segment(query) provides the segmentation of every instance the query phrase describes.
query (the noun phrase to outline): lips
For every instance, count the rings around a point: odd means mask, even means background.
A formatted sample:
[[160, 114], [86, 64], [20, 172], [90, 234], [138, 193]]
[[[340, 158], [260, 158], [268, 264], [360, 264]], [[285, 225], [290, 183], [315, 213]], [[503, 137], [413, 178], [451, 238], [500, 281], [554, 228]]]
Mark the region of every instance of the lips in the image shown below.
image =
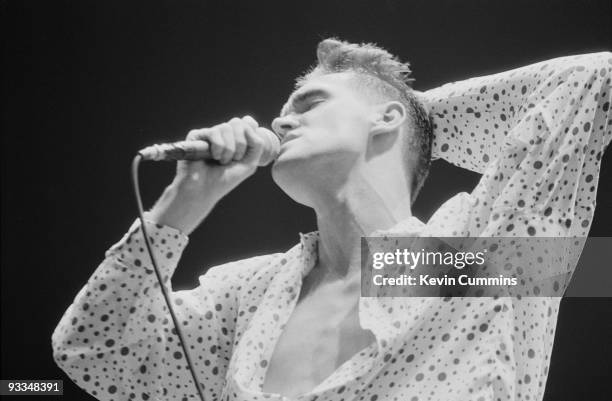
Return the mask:
[[281, 146], [285, 144], [290, 141], [299, 137], [299, 135], [293, 134], [287, 134], [283, 139], [281, 143]]

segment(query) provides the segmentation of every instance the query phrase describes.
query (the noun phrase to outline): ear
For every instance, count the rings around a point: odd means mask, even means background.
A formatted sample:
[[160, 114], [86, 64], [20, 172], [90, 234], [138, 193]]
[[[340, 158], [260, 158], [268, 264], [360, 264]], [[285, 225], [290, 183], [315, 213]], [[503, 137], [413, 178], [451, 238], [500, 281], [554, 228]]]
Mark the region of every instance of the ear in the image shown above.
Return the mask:
[[390, 101], [376, 106], [372, 118], [372, 126], [370, 131], [373, 136], [397, 131], [404, 123], [407, 117], [407, 113], [403, 104], [397, 101]]

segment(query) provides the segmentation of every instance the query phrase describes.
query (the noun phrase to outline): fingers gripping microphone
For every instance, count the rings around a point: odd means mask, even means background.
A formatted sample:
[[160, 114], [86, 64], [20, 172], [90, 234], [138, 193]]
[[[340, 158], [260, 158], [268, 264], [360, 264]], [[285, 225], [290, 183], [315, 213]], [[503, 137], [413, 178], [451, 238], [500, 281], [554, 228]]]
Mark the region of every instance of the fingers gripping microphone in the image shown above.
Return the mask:
[[[152, 145], [143, 149], [138, 152], [144, 160], [159, 161], [170, 161], [185, 160], [189, 161], [208, 160], [213, 159], [208, 141], [202, 140], [194, 140], [192, 141], [182, 141], [170, 143]], [[267, 165], [277, 157], [280, 150], [280, 143], [279, 139], [273, 132], [266, 129], [259, 129], [255, 132], [264, 140], [262, 155], [257, 165], [263, 166]]]

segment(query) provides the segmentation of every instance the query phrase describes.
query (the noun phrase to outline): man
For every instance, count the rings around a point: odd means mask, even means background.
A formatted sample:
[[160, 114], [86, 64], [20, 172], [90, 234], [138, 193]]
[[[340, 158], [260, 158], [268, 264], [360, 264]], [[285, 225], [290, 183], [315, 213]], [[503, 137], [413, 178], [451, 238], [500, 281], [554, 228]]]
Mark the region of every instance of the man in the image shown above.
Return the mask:
[[[366, 298], [360, 296], [360, 238], [367, 235], [521, 237], [535, 236], [586, 237], [592, 220], [601, 154], [612, 136], [609, 109], [612, 54], [604, 53], [560, 58], [499, 74], [454, 83], [417, 95], [410, 89], [408, 66], [374, 45], [356, 45], [327, 38], [318, 45], [318, 65], [298, 81], [297, 88], [271, 126], [283, 141], [272, 171], [275, 182], [293, 199], [314, 209], [319, 231], [301, 236], [300, 243], [285, 253], [261, 256], [214, 267], [201, 277], [199, 288], [171, 293], [200, 386], [209, 400], [260, 400], [297, 398], [307, 400], [539, 400], [543, 395], [560, 298]], [[52, 335], [55, 360], [77, 384], [99, 399], [192, 399], [197, 395], [144, 248], [137, 222], [121, 241], [108, 251], [105, 260], [77, 296]], [[176, 177], [147, 216], [155, 253], [168, 283], [190, 234], [223, 196], [254, 172], [264, 147], [257, 123], [249, 116], [210, 128], [190, 132], [187, 139], [208, 141], [216, 163], [179, 162]], [[424, 224], [412, 216], [410, 206], [424, 182], [432, 155], [484, 174], [472, 194], [461, 193], [449, 200]]]

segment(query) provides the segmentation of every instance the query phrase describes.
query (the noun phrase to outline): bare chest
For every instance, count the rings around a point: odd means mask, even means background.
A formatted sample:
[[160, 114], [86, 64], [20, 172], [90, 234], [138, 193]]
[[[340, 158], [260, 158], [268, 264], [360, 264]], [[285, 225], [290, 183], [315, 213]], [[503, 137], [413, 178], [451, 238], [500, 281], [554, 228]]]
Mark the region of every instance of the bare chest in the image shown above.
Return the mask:
[[278, 340], [269, 363], [262, 391], [290, 396], [294, 396], [309, 392], [328, 377], [341, 365], [373, 342], [375, 338], [371, 331], [362, 329], [359, 324], [358, 309], [358, 298], [342, 299], [332, 292], [328, 295], [320, 294], [307, 298], [298, 303]]

